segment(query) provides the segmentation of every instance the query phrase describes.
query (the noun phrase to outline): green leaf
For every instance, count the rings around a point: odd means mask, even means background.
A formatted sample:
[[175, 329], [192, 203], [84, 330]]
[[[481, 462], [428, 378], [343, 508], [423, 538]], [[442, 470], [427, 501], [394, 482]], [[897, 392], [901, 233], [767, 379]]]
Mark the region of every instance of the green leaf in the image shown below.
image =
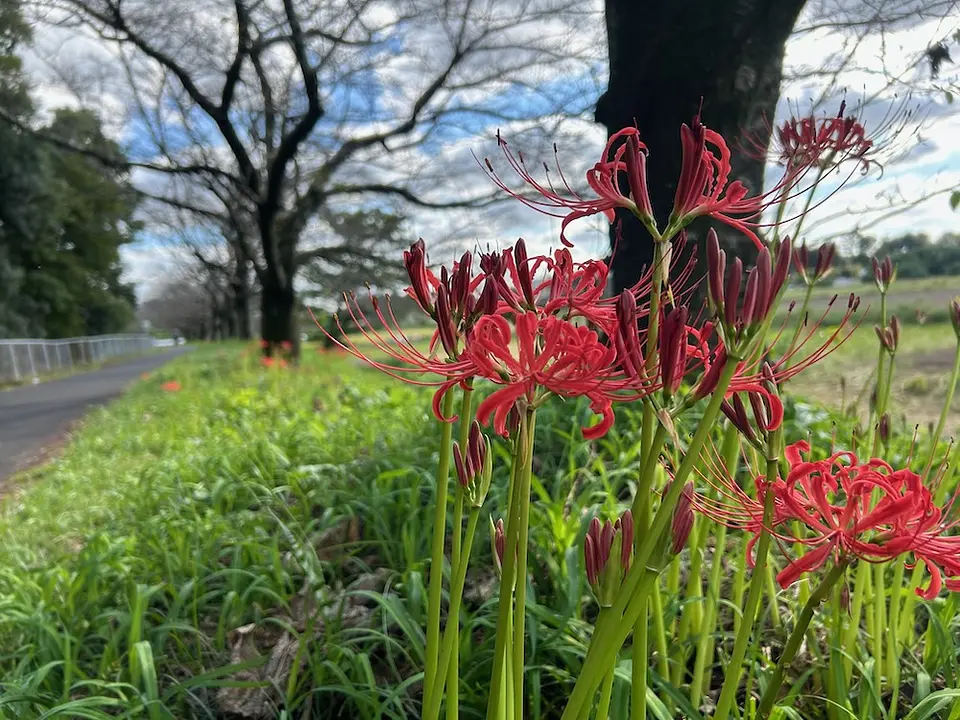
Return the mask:
[[960, 190], [956, 190], [951, 193], [949, 202], [952, 210], [956, 210], [956, 209], [960, 203]]

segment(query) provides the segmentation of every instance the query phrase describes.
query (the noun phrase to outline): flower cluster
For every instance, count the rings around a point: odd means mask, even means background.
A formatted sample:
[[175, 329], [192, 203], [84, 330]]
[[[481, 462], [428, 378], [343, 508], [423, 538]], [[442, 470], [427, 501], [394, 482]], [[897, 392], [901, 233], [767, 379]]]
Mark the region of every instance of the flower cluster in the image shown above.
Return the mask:
[[[923, 561], [931, 577], [928, 588], [916, 590], [923, 598], [934, 598], [943, 585], [944, 574], [948, 590], [960, 590], [960, 536], [950, 534], [955, 522], [947, 520], [945, 510], [935, 505], [932, 494], [919, 475], [908, 469], [894, 469], [884, 461], [874, 458], [861, 463], [853, 452], [837, 452], [822, 460], [808, 460], [803, 457], [811, 448], [804, 440], [787, 447], [785, 455], [789, 468], [786, 478], [758, 476], [755, 482], [755, 493], [752, 497], [729, 478], [718, 486], [719, 498], [698, 494], [694, 500], [699, 511], [724, 524], [754, 533], [753, 543], [764, 529], [785, 542], [798, 543], [809, 548], [805, 554], [791, 560], [778, 575], [780, 585], [787, 588], [805, 574], [823, 567], [828, 561], [848, 563], [855, 559], [877, 562], [888, 561], [906, 554]], [[764, 504], [769, 495], [773, 497], [773, 516], [768, 528], [763, 524]], [[806, 531], [797, 535], [791, 530], [795, 522]]]

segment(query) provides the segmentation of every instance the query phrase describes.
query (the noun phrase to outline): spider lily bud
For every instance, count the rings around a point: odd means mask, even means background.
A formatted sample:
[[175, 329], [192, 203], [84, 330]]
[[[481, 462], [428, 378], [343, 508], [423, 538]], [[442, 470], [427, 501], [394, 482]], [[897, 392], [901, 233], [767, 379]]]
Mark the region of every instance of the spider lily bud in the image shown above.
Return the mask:
[[664, 391], [670, 396], [678, 390], [683, 378], [686, 363], [688, 347], [687, 340], [687, 321], [689, 312], [686, 307], [679, 307], [671, 310], [664, 319], [661, 330], [660, 341], [660, 359], [661, 377]]
[[634, 529], [632, 515], [628, 509], [622, 517], [612, 524], [608, 521], [602, 526], [598, 518], [594, 518], [591, 522], [584, 540], [584, 555], [587, 580], [601, 608], [611, 607], [615, 601], [624, 577], [629, 570], [633, 547]]
[[481, 508], [491, 485], [492, 471], [492, 455], [489, 445], [489, 441], [481, 432], [479, 424], [475, 419], [471, 426], [466, 451], [462, 451], [458, 443], [454, 441], [453, 448], [454, 462], [458, 479], [467, 499], [473, 508]]
[[716, 232], [710, 227], [707, 237], [708, 296], [711, 308], [719, 317], [724, 313], [724, 295], [723, 282], [726, 272], [726, 255], [720, 248]]
[[952, 325], [959, 340], [960, 338], [960, 296], [951, 301], [950, 306], [950, 314]]
[[817, 261], [814, 273], [814, 283], [827, 276], [831, 270], [836, 251], [836, 245], [833, 243], [825, 243], [819, 247]]
[[881, 417], [878, 424], [878, 435], [884, 446], [888, 445], [890, 434], [890, 417], [888, 413], [884, 413]]
[[516, 268], [518, 285], [521, 289], [526, 306], [531, 309], [535, 307], [535, 301], [531, 274], [524, 240], [521, 237], [517, 242], [514, 249], [514, 260]]
[[489, 518], [490, 526], [491, 548], [495, 568], [498, 578], [501, 576], [503, 560], [505, 552], [505, 542], [504, 523], [502, 518], [495, 522], [492, 517]]
[[794, 249], [793, 254], [792, 261], [795, 269], [805, 284], [809, 284], [809, 280], [807, 272], [809, 265], [809, 257], [808, 250], [805, 243]]
[[422, 309], [429, 314], [433, 314], [433, 307], [432, 294], [426, 266], [425, 242], [420, 239], [403, 253], [403, 263], [409, 277], [411, 284], [410, 290]]
[[757, 438], [746, 414], [746, 410], [744, 405], [738, 394], [734, 394], [732, 402], [727, 400], [722, 401], [721, 406], [721, 410], [731, 423], [748, 441], [752, 442]]
[[875, 282], [881, 294], [885, 294], [896, 277], [896, 270], [889, 256], [880, 262], [875, 258], [872, 259], [872, 265]]
[[892, 316], [888, 327], [882, 328], [879, 326], [875, 326], [875, 331], [882, 346], [891, 355], [895, 353], [898, 347], [900, 335], [900, 324], [899, 320], [896, 316]]
[[644, 359], [638, 332], [636, 299], [631, 291], [625, 289], [617, 299], [616, 309], [617, 319], [617, 327], [615, 341], [618, 356], [625, 374], [633, 380], [639, 379], [643, 372], [644, 364]]
[[435, 312], [439, 338], [449, 357], [453, 358], [457, 357], [456, 340], [456, 334], [449, 294], [446, 283], [442, 282], [437, 289]]
[[627, 147], [624, 157], [626, 163], [628, 182], [631, 198], [636, 206], [635, 213], [641, 220], [653, 221], [653, 211], [647, 187], [645, 163], [646, 159], [645, 148], [639, 141], [636, 136], [631, 134], [627, 139]]

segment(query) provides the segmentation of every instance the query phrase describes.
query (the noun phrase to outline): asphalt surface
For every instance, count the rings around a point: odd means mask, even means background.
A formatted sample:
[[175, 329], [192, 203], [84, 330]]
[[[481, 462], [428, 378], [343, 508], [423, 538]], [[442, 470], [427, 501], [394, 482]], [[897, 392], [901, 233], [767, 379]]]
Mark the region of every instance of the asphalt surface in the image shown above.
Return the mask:
[[178, 347], [162, 353], [150, 354], [131, 361], [89, 372], [0, 392], [0, 481], [28, 466], [41, 457], [45, 447], [58, 441], [73, 422], [83, 417], [91, 407], [103, 405], [123, 393], [126, 388], [143, 373], [153, 370], [185, 352], [188, 348]]

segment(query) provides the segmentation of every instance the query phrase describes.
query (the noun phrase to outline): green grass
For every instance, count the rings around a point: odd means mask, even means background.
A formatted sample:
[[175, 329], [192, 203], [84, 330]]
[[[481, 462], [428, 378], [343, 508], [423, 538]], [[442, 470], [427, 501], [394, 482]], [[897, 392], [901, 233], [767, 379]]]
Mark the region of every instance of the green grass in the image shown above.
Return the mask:
[[[429, 411], [430, 389], [405, 387], [341, 355], [307, 351], [301, 368], [264, 370], [252, 347], [202, 347], [151, 375], [115, 404], [91, 415], [59, 460], [19, 480], [19, 489], [5, 499], [0, 525], [0, 718], [81, 717], [211, 718], [240, 717], [418, 718], [434, 472], [439, 433]], [[578, 428], [590, 417], [583, 403], [554, 401], [539, 412], [532, 504], [527, 685], [532, 718], [557, 717], [580, 667], [597, 609], [582, 578], [580, 547], [586, 526], [596, 513], [613, 514], [629, 504], [639, 469], [639, 410], [622, 405], [615, 428], [598, 443], [584, 443]], [[491, 660], [496, 593], [488, 543], [480, 536], [476, 544], [463, 614], [461, 717], [483, 717]], [[904, 697], [932, 713], [951, 700], [938, 692], [957, 684], [954, 601], [917, 602], [917, 625], [940, 628], [935, 653], [914, 645], [904, 654]], [[855, 420], [791, 401], [787, 408], [787, 438], [809, 437], [822, 451], [851, 434]], [[787, 717], [822, 718], [822, 671], [809, 657], [792, 680], [800, 679]], [[652, 718], [702, 717], [683, 688], [653, 672]], [[718, 678], [731, 643], [734, 611], [723, 603], [707, 677]], [[782, 639], [782, 628], [768, 627], [750, 667], [751, 676], [762, 677]], [[484, 512], [505, 507], [505, 448], [496, 444], [496, 478]], [[871, 708], [870, 669], [862, 667], [848, 690], [856, 708]], [[663, 615], [670, 625], [698, 598], [665, 593]], [[628, 653], [618, 669], [613, 708], [621, 713], [629, 696]], [[863, 332], [842, 348], [853, 358], [873, 351]], [[734, 543], [723, 557], [731, 579], [744, 559]], [[797, 607], [793, 591], [778, 596], [784, 614]], [[903, 462], [909, 441], [891, 447], [891, 460]], [[182, 391], [163, 392], [160, 384], [176, 379]], [[936, 343], [925, 325], [915, 341]], [[704, 574], [712, 547], [703, 535]], [[691, 657], [696, 645], [684, 646], [678, 657]], [[685, 552], [677, 572], [689, 567]]]

